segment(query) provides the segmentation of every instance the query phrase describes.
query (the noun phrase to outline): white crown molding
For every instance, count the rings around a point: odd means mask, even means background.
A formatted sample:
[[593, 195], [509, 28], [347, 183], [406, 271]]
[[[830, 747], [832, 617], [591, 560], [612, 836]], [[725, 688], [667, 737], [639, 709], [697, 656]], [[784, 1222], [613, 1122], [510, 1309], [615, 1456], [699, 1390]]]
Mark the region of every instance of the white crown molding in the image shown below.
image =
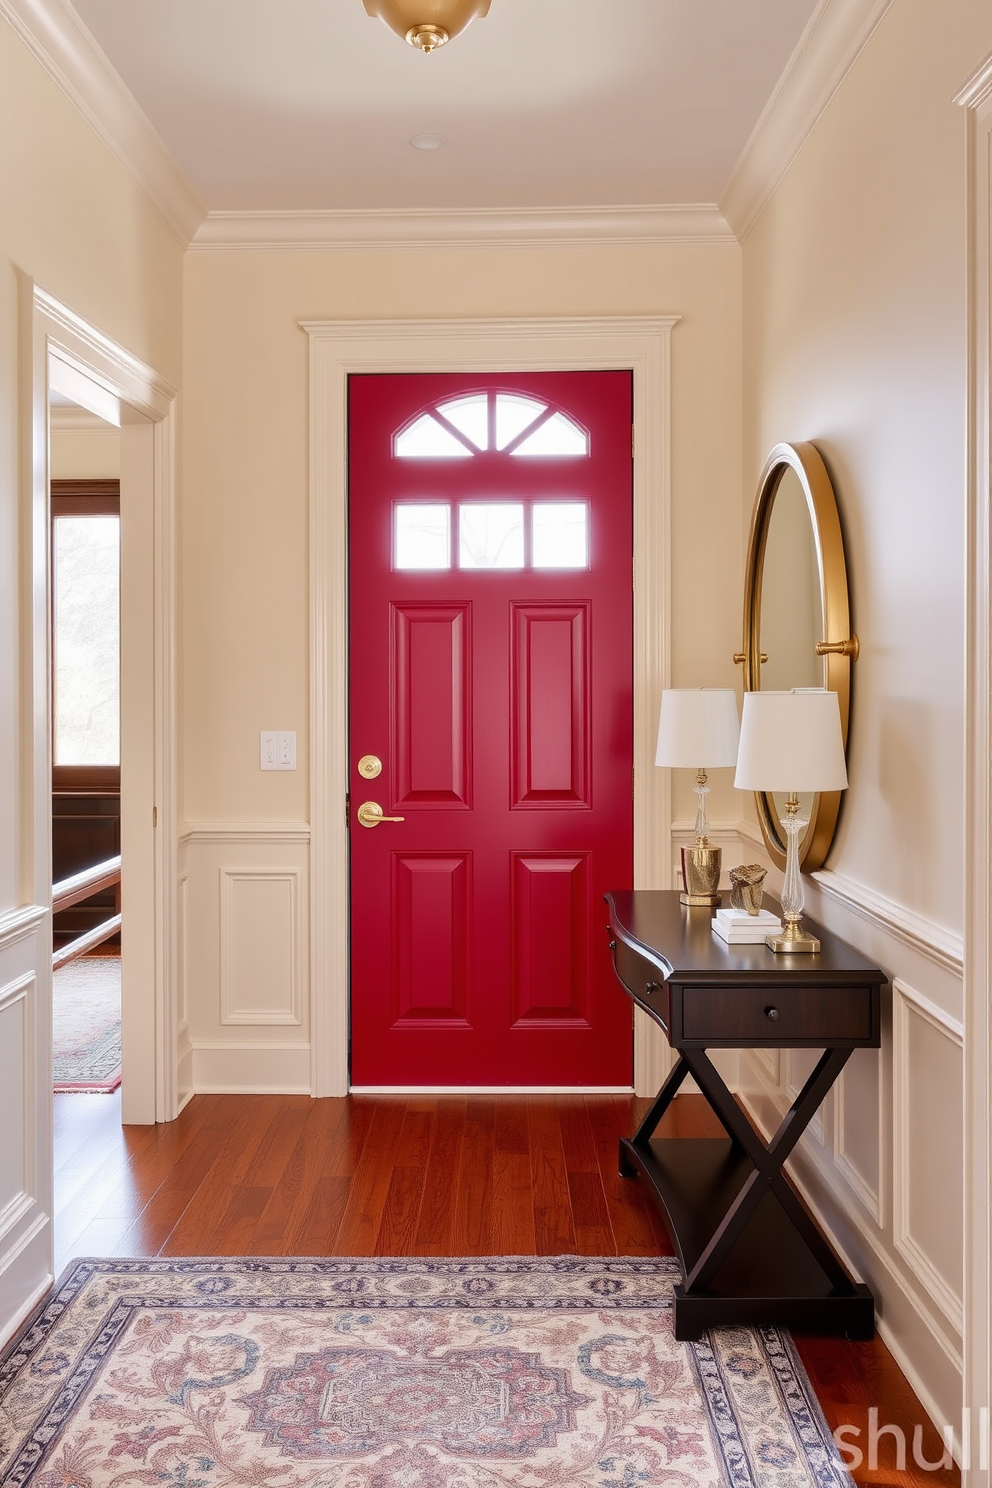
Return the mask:
[[78, 16], [65, 0], [0, 0], [0, 13], [70, 101], [73, 103], [184, 246], [188, 245], [207, 212], [164, 142]]
[[789, 62], [760, 117], [732, 173], [718, 206], [739, 240], [744, 239], [893, 0], [820, 0]]
[[201, 224], [191, 244], [192, 250], [271, 249], [306, 250], [437, 247], [559, 246], [642, 245], [669, 243], [734, 242], [733, 232], [715, 204], [544, 209], [436, 209], [210, 212]]

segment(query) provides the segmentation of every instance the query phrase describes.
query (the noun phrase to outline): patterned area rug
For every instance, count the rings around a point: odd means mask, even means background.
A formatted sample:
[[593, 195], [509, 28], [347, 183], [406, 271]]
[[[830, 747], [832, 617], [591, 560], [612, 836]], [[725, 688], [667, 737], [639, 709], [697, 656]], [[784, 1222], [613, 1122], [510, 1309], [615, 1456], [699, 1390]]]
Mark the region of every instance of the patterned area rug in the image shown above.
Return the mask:
[[144, 1484], [181, 1488], [603, 1488], [851, 1488], [804, 1374], [788, 1339], [776, 1329], [714, 1331], [702, 1344], [676, 1344], [669, 1319], [674, 1259], [510, 1258], [486, 1259], [85, 1260], [76, 1263], [0, 1362], [0, 1479], [9, 1488], [106, 1488]]
[[53, 978], [53, 1023], [54, 1087], [56, 1091], [113, 1092], [121, 1082], [121, 956], [100, 955], [83, 957], [57, 970]]

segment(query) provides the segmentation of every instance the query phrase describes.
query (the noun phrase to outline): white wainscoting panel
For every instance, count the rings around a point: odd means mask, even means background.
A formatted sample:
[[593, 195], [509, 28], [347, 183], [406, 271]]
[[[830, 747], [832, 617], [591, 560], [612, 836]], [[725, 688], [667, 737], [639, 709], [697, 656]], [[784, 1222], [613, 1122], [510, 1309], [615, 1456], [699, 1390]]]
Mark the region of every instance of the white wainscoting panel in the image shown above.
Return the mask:
[[771, 1088], [778, 1090], [782, 1082], [782, 1051], [774, 1048], [752, 1050], [750, 1054], [750, 1060], [763, 1074], [765, 1079]]
[[961, 1295], [963, 1261], [960, 1228], [948, 1222], [948, 1217], [963, 1214], [963, 1026], [898, 978], [893, 983], [893, 1063], [894, 1107], [893, 1175], [894, 1244], [953, 1328], [960, 1332], [963, 1324]]
[[51, 1283], [51, 1089], [41, 1072], [50, 1068], [51, 981], [51, 924], [49, 911], [42, 905], [26, 905], [0, 916], [0, 1344], [8, 1339]]
[[[798, 1097], [801, 1090], [820, 1059], [821, 1051], [814, 1049], [793, 1049], [784, 1051], [786, 1087], [785, 1091], [787, 1102], [791, 1105]], [[833, 1125], [833, 1113], [835, 1094], [833, 1088], [827, 1095], [807, 1128], [807, 1137], [823, 1149], [829, 1141]]]
[[855, 1050], [835, 1086], [834, 1117], [834, 1154], [837, 1170], [880, 1228], [885, 1225], [884, 1192], [882, 1181], [882, 1147], [886, 1128], [884, 1096], [883, 1062], [875, 1050]]
[[37, 988], [35, 974], [29, 970], [0, 988], [0, 1130], [5, 1134], [0, 1146], [0, 1248], [5, 1247], [10, 1236], [35, 1203], [37, 1186], [35, 1150], [36, 1132], [31, 1118], [37, 1103], [37, 1055], [35, 1035]]
[[[891, 984], [882, 993], [882, 1048], [855, 1052], [825, 1103], [821, 1146], [811, 1131], [800, 1141], [788, 1171], [822, 1227], [854, 1275], [870, 1284], [878, 1302], [878, 1328], [934, 1422], [959, 1426], [962, 1379], [961, 1293], [964, 1214], [961, 1020], [963, 959], [961, 938], [832, 869], [805, 878], [807, 914], [881, 966]], [[767, 1135], [776, 1127], [800, 1081], [805, 1052], [783, 1051], [777, 1073], [765, 1050], [742, 1053], [739, 1092], [754, 1122]], [[767, 889], [777, 896], [783, 875], [769, 861], [756, 823], [741, 820], [735, 842], [731, 823], [720, 823], [725, 862], [758, 861], [768, 867]]]
[[186, 934], [184, 952], [188, 1034], [188, 1045], [183, 1049], [182, 1082], [191, 1093], [310, 1093], [309, 960], [309, 830], [303, 824], [194, 823], [185, 828], [182, 839]]
[[238, 869], [220, 868], [221, 963], [220, 970], [221, 1024], [226, 1025], [302, 1025], [302, 943], [300, 929], [303, 908], [301, 896], [302, 871], [298, 868], [278, 870], [259, 868]]

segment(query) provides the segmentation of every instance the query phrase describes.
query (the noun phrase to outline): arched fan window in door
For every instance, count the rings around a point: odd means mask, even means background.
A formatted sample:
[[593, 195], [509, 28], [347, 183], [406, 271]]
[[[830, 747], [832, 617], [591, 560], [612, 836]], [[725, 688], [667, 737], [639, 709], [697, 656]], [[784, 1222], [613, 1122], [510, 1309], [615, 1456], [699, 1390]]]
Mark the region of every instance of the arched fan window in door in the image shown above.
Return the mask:
[[[393, 565], [396, 570], [491, 569], [585, 569], [589, 561], [589, 518], [587, 501], [578, 498], [580, 492], [563, 491], [561, 499], [527, 501], [466, 499], [455, 502], [404, 500], [395, 502], [393, 524]], [[393, 454], [400, 460], [471, 460], [480, 456], [565, 461], [589, 457], [589, 434], [564, 412], [540, 400], [517, 393], [489, 390], [449, 399], [416, 416], [394, 435]]]

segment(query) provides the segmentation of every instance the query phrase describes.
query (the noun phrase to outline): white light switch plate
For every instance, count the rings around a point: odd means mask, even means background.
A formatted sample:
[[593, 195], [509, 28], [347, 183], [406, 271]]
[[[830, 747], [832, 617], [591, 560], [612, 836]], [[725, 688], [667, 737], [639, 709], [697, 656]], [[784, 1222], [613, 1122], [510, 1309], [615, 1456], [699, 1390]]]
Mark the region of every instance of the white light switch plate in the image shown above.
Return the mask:
[[296, 731], [260, 731], [260, 770], [265, 771], [294, 771], [296, 767], [296, 753], [297, 741]]

